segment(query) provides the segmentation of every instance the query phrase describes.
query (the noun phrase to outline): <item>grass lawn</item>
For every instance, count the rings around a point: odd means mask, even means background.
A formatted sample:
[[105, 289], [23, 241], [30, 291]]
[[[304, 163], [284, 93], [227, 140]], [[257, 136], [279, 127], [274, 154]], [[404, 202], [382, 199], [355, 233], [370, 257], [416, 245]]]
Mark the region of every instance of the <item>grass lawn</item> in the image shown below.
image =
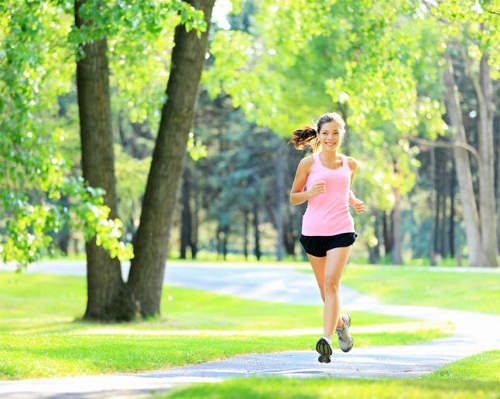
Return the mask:
[[429, 375], [419, 379], [344, 379], [322, 378], [318, 379], [262, 378], [254, 378], [234, 379], [214, 384], [199, 384], [177, 389], [166, 394], [161, 394], [151, 397], [157, 399], [272, 399], [276, 398], [285, 399], [393, 399], [397, 398], [412, 399], [498, 399], [500, 395], [500, 351], [496, 350], [476, 355], [453, 363]]
[[[288, 305], [246, 300], [194, 290], [165, 286], [162, 305], [162, 317], [154, 320], [122, 324], [87, 323], [79, 320], [85, 309], [85, 277], [28, 274], [22, 275], [0, 271], [0, 379], [13, 379], [152, 370], [224, 358], [238, 354], [311, 349], [321, 331], [322, 310], [320, 306]], [[357, 379], [311, 378], [304, 379], [256, 377], [229, 380], [219, 383], [195, 384], [153, 397], [157, 399], [275, 399], [344, 399], [385, 399], [394, 398], [479, 399], [500, 398], [500, 350], [479, 354], [448, 365], [427, 376], [416, 379]], [[424, 305], [476, 311], [495, 314], [500, 314], [500, 273], [460, 273], [448, 271], [350, 265], [345, 274], [344, 283], [364, 293], [375, 296], [387, 303]], [[353, 311], [356, 331], [356, 346], [403, 344], [421, 342], [449, 335], [448, 326], [415, 323], [407, 319]], [[190, 344], [186, 345], [186, 335], [189, 335]]]
[[[85, 278], [81, 277], [0, 272], [0, 375], [0, 379], [12, 379], [151, 370], [229, 357], [237, 354], [312, 349], [321, 330], [322, 310], [320, 306], [278, 304], [240, 299], [194, 290], [165, 286], [162, 305], [163, 316], [155, 320], [123, 324], [108, 324], [88, 323], [78, 320], [85, 310]], [[422, 342], [449, 335], [450, 332], [432, 324], [418, 324], [416, 328], [398, 329], [397, 326], [407, 326], [410, 319], [359, 312], [353, 312], [352, 316], [359, 331], [356, 335], [356, 345], [398, 345]], [[189, 335], [189, 346], [185, 335]]]
[[379, 299], [385, 303], [407, 305], [432, 306], [494, 314], [500, 314], [500, 274], [496, 268], [486, 272], [462, 271], [454, 271], [443, 268], [420, 268], [389, 266], [369, 266], [349, 265], [343, 278], [343, 283], [361, 292]]

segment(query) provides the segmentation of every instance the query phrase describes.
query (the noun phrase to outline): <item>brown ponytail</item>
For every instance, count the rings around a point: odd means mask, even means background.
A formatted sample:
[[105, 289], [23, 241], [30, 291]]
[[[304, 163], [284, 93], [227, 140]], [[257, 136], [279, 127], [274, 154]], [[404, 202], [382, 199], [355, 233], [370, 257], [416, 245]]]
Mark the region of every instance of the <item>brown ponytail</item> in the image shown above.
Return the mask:
[[301, 129], [298, 129], [293, 132], [293, 135], [289, 142], [294, 144], [295, 148], [299, 150], [304, 150], [308, 147], [316, 148], [318, 144], [317, 140], [317, 132], [315, 128], [311, 126], [305, 126]]

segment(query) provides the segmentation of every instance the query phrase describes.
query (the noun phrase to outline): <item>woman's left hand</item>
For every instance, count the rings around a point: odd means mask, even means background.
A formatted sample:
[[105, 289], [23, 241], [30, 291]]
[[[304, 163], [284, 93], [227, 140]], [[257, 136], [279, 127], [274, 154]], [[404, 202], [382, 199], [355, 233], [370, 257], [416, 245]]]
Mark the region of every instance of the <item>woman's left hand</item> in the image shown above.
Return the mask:
[[357, 214], [361, 214], [364, 210], [364, 202], [358, 199], [355, 199], [355, 200], [351, 202], [351, 206], [353, 207]]

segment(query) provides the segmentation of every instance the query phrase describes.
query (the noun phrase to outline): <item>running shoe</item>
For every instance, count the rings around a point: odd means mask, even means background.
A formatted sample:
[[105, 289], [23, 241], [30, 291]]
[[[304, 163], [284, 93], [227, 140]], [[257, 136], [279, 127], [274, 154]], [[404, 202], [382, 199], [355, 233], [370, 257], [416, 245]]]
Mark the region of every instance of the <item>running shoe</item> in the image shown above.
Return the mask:
[[344, 352], [348, 352], [352, 349], [353, 345], [353, 341], [354, 341], [352, 337], [349, 333], [349, 328], [351, 324], [351, 319], [349, 315], [345, 314], [341, 316], [344, 322], [343, 326], [335, 330], [338, 336], [338, 340], [340, 349]]
[[331, 361], [331, 356], [333, 352], [332, 347], [330, 342], [327, 338], [323, 337], [318, 340], [318, 341], [316, 345], [316, 350], [320, 355], [318, 359], [319, 363], [330, 363]]

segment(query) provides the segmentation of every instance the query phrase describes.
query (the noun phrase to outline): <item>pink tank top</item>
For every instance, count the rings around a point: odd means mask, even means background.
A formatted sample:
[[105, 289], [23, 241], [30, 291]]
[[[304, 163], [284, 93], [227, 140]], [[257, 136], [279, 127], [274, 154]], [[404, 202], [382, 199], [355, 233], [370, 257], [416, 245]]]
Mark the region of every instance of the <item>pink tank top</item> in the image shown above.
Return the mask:
[[316, 182], [322, 181], [326, 181], [326, 192], [310, 198], [308, 201], [307, 209], [303, 217], [302, 234], [308, 236], [329, 236], [346, 233], [355, 232], [353, 219], [349, 209], [349, 195], [350, 189], [351, 171], [345, 156], [341, 154], [342, 166], [334, 170], [325, 167], [320, 160], [319, 153], [313, 154], [314, 160], [314, 164], [310, 173], [306, 181], [306, 186], [309, 190]]

